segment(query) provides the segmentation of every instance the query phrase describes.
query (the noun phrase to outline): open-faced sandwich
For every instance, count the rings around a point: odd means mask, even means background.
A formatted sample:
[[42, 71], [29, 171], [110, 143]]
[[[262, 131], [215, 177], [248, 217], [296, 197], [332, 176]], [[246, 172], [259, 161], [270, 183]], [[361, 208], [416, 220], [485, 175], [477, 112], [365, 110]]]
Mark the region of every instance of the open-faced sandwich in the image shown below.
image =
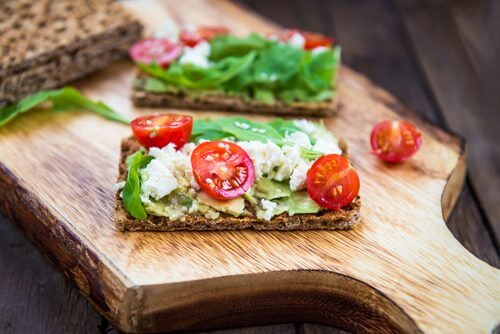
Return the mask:
[[345, 143], [337, 138], [320, 123], [303, 120], [274, 119], [268, 122], [258, 122], [239, 117], [193, 120], [191, 116], [170, 114], [155, 114], [137, 118], [131, 124], [134, 136], [126, 139], [122, 143], [116, 198], [115, 222], [120, 230], [222, 230], [250, 228], [268, 230], [346, 229], [354, 227], [360, 220], [359, 177], [346, 157], [347, 149]]
[[255, 33], [242, 37], [231, 34], [229, 30], [223, 27], [212, 27], [188, 25], [178, 32], [169, 33], [167, 37], [148, 38], [138, 42], [130, 48], [130, 55], [138, 67], [138, 75], [134, 83], [132, 96], [136, 106], [149, 107], [170, 107], [194, 109], [230, 110], [257, 113], [315, 116], [329, 116], [335, 112], [337, 91], [335, 81], [340, 61], [340, 50], [338, 46], [333, 47], [333, 40], [320, 34], [293, 30], [285, 30], [280, 33], [264, 35]]

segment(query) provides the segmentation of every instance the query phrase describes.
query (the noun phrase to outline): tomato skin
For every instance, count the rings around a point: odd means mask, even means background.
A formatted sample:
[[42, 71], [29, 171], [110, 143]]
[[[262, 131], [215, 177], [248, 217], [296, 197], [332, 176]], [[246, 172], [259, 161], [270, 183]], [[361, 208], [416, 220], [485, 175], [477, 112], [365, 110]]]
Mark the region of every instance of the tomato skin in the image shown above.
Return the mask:
[[416, 153], [420, 149], [422, 142], [422, 135], [419, 129], [412, 123], [406, 120], [392, 121], [385, 120], [376, 124], [371, 131], [370, 140], [372, 151], [377, 157], [386, 162], [395, 163], [406, 161]]
[[199, 144], [193, 151], [191, 155], [191, 163], [194, 177], [198, 184], [207, 194], [216, 199], [231, 199], [242, 195], [248, 191], [254, 182], [255, 174], [254, 166], [250, 158], [243, 148], [232, 142], [220, 141], [212, 141]]
[[203, 41], [209, 41], [215, 37], [219, 35], [224, 35], [229, 33], [229, 29], [225, 27], [221, 26], [197, 26], [195, 30], [185, 28], [181, 30], [179, 37], [180, 41], [185, 45], [190, 47], [194, 47], [199, 43]]
[[131, 123], [131, 127], [135, 137], [141, 144], [143, 146], [147, 148], [154, 147], [162, 148], [170, 143], [174, 143], [176, 145], [176, 149], [180, 149], [188, 140], [191, 134], [193, 124], [193, 120], [191, 116], [174, 114], [164, 114], [156, 113], [149, 115], [141, 116], [135, 119]]
[[339, 210], [343, 207], [349, 204], [355, 199], [359, 192], [360, 186], [360, 182], [358, 174], [351, 165], [348, 159], [338, 154], [330, 154], [322, 156], [315, 161], [307, 173], [306, 184], [306, 188], [310, 197], [319, 205], [324, 208], [332, 210]]
[[155, 62], [162, 67], [165, 68], [182, 54], [182, 46], [167, 39], [163, 38], [146, 38], [134, 43], [129, 50], [129, 57], [135, 62], [149, 64]]
[[305, 40], [304, 49], [307, 50], [311, 50], [317, 47], [329, 47], [333, 45], [334, 40], [327, 36], [319, 33], [311, 32], [304, 31], [296, 29], [286, 29], [283, 33], [281, 40], [286, 41], [290, 40], [294, 34], [298, 33], [303, 36]]

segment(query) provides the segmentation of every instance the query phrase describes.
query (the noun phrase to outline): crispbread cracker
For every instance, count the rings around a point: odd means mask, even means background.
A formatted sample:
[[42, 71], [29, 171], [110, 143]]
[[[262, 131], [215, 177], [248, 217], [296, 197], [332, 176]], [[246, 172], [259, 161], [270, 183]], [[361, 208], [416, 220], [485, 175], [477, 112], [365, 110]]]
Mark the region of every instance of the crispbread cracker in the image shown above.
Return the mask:
[[[285, 213], [274, 217], [272, 220], [268, 221], [262, 219], [258, 219], [255, 215], [242, 217], [235, 217], [227, 214], [221, 213], [219, 218], [215, 219], [208, 219], [201, 215], [186, 215], [182, 219], [174, 220], [164, 217], [150, 215], [144, 220], [138, 220], [130, 216], [123, 207], [122, 201], [118, 193], [115, 196], [116, 205], [115, 212], [115, 222], [118, 228], [123, 231], [132, 231], [149, 230], [164, 231], [187, 230], [227, 230], [246, 229], [250, 228], [258, 230], [303, 230], [324, 229], [328, 230], [352, 228], [361, 222], [360, 207], [361, 203], [359, 197], [354, 200], [351, 204], [338, 211], [324, 211], [317, 214], [298, 214], [291, 216]], [[125, 161], [128, 156], [140, 149], [140, 144], [132, 137], [122, 140], [118, 181], [125, 181], [127, 174], [127, 169]], [[346, 149], [345, 143], [341, 142], [342, 150]], [[252, 212], [250, 207], [247, 208]]]

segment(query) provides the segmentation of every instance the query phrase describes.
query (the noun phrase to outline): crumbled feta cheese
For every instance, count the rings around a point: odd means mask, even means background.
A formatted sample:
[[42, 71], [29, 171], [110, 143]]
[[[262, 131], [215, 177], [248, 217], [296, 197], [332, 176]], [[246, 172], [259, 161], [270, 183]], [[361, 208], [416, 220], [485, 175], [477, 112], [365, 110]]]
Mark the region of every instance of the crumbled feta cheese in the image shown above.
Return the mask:
[[318, 46], [311, 50], [312, 54], [315, 55], [316, 55], [325, 51], [329, 49], [328, 48], [324, 46]]
[[310, 135], [314, 134], [317, 130], [317, 126], [312, 122], [305, 119], [299, 119], [293, 121], [293, 124], [307, 134]]
[[174, 42], [178, 41], [179, 31], [179, 29], [175, 22], [171, 20], [167, 20], [154, 34], [154, 37], [159, 38], [166, 38]]
[[301, 160], [301, 150], [299, 146], [295, 145], [290, 146], [285, 144], [282, 149], [284, 157], [284, 160], [277, 170], [273, 176], [274, 179], [278, 181], [283, 181], [287, 179], [292, 175], [293, 171], [297, 166]]
[[313, 161], [307, 161], [303, 159], [301, 159], [294, 170], [290, 177], [290, 183], [289, 183], [291, 191], [296, 191], [301, 190], [305, 188], [305, 183], [307, 175], [307, 172], [313, 163]]
[[179, 64], [192, 64], [199, 67], [206, 68], [210, 67], [211, 64], [208, 58], [210, 54], [210, 45], [207, 41], [202, 41], [193, 47], [185, 46], [184, 45], [183, 52], [179, 60]]
[[262, 199], [261, 200], [261, 205], [264, 210], [263, 212], [258, 212], [257, 217], [258, 215], [258, 218], [267, 220], [267, 221], [271, 220], [274, 215], [275, 210], [277, 206], [277, 203], [268, 200]]
[[188, 143], [183, 146], [181, 150], [176, 150], [175, 145], [171, 143], [161, 149], [153, 147], [149, 149], [149, 154], [154, 158], [146, 167], [141, 170], [141, 196], [148, 202], [150, 197], [158, 200], [169, 194], [174, 190], [180, 187], [200, 189], [193, 175], [190, 159], [190, 156], [195, 146], [193, 143]]
[[327, 154], [342, 154], [342, 151], [338, 145], [338, 142], [335, 140], [320, 137], [316, 139], [316, 142], [312, 149], [315, 151]]
[[299, 48], [304, 48], [305, 44], [305, 39], [301, 33], [296, 32], [292, 34], [292, 36], [288, 39], [288, 43], [293, 46]]
[[187, 23], [182, 26], [182, 30], [184, 30], [190, 32], [197, 32], [198, 26], [195, 24], [191, 23]]
[[286, 161], [283, 152], [280, 147], [273, 142], [269, 141], [265, 143], [257, 141], [242, 141], [237, 144], [245, 150], [252, 160], [254, 165], [256, 178], [259, 178], [266, 175], [268, 176], [272, 176], [274, 172], [274, 168], [278, 168], [280, 166]]
[[311, 143], [307, 134], [301, 131], [295, 131], [290, 134], [286, 134], [284, 140], [292, 144], [298, 145], [307, 149], [311, 149]]
[[167, 167], [163, 165], [159, 160], [153, 159], [148, 165], [148, 166], [141, 171], [141, 190], [143, 194], [158, 200], [164, 197], [170, 193], [177, 188], [178, 184], [177, 180]]
[[342, 152], [338, 144], [338, 141], [332, 133], [321, 126], [307, 120], [303, 119], [301, 120], [295, 120], [294, 125], [300, 128], [302, 132], [306, 133], [310, 137], [314, 139], [315, 144], [312, 148], [312, 150], [327, 154], [341, 154]]

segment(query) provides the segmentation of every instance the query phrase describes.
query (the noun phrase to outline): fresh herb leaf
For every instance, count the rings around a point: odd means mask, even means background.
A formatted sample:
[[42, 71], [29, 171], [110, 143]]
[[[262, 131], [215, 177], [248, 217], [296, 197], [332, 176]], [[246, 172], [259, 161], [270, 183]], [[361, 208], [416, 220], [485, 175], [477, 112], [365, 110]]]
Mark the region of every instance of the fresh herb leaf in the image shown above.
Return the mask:
[[254, 82], [260, 84], [266, 84], [271, 87], [287, 83], [299, 70], [300, 63], [303, 56], [309, 54], [309, 52], [303, 50], [289, 45], [277, 43], [273, 43], [268, 49], [261, 52], [253, 67]]
[[273, 119], [267, 123], [271, 126], [283, 136], [287, 135], [300, 130], [294, 123], [294, 122], [290, 120], [286, 120], [282, 118], [275, 118]]
[[138, 63], [138, 65], [143, 71], [152, 76], [165, 82], [165, 83], [190, 89], [216, 89], [226, 82], [232, 79], [251, 65], [256, 55], [254, 52], [241, 57], [227, 57], [217, 62], [212, 66], [208, 68], [203, 68], [190, 64], [181, 64], [177, 62], [170, 65], [168, 69], [164, 69], [155, 63], [149, 64], [142, 64]]
[[19, 114], [29, 111], [41, 103], [48, 101], [52, 102], [52, 109], [57, 112], [72, 110], [85, 110], [90, 111], [110, 120], [126, 124], [129, 124], [129, 120], [114, 111], [102, 102], [95, 102], [90, 100], [82, 95], [75, 89], [71, 87], [66, 87], [61, 89], [55, 90], [42, 91], [28, 96], [22, 99], [15, 104], [6, 107], [0, 108], [0, 127], [6, 124]]
[[124, 188], [123, 187], [122, 196], [124, 207], [131, 216], [141, 220], [146, 219], [147, 213], [141, 200], [140, 193], [141, 188], [140, 183], [139, 169], [144, 167], [154, 158], [151, 156], [145, 155], [142, 150], [135, 153], [127, 158], [128, 172]]
[[231, 117], [227, 118], [220, 118], [215, 120], [216, 123], [224, 132], [229, 133], [239, 141], [257, 141], [266, 142], [270, 140], [280, 145], [282, 144], [283, 137], [271, 126], [264, 122], [257, 122], [251, 121], [243, 117]]
[[[236, 95], [245, 100], [252, 99], [271, 104], [278, 100], [291, 104], [296, 101], [307, 102], [318, 102], [330, 99], [335, 95], [334, 83], [340, 62], [340, 48], [328, 49], [321, 52], [315, 53], [278, 42], [268, 40], [261, 36], [254, 34], [246, 37], [224, 36], [218, 36], [211, 41], [211, 53], [209, 57], [212, 62], [212, 66], [208, 68], [201, 68], [191, 64], [182, 64], [175, 62], [166, 70], [155, 64], [146, 65], [138, 64], [141, 69], [151, 76], [162, 81], [167, 85], [184, 89], [187, 94], [194, 90], [203, 91], [214, 91]], [[146, 81], [142, 84], [144, 90], [155, 92], [168, 91], [166, 86]]]
[[259, 101], [269, 104], [273, 104], [275, 102], [275, 98], [274, 95], [271, 90], [268, 89], [256, 88], [254, 94], [254, 98]]

